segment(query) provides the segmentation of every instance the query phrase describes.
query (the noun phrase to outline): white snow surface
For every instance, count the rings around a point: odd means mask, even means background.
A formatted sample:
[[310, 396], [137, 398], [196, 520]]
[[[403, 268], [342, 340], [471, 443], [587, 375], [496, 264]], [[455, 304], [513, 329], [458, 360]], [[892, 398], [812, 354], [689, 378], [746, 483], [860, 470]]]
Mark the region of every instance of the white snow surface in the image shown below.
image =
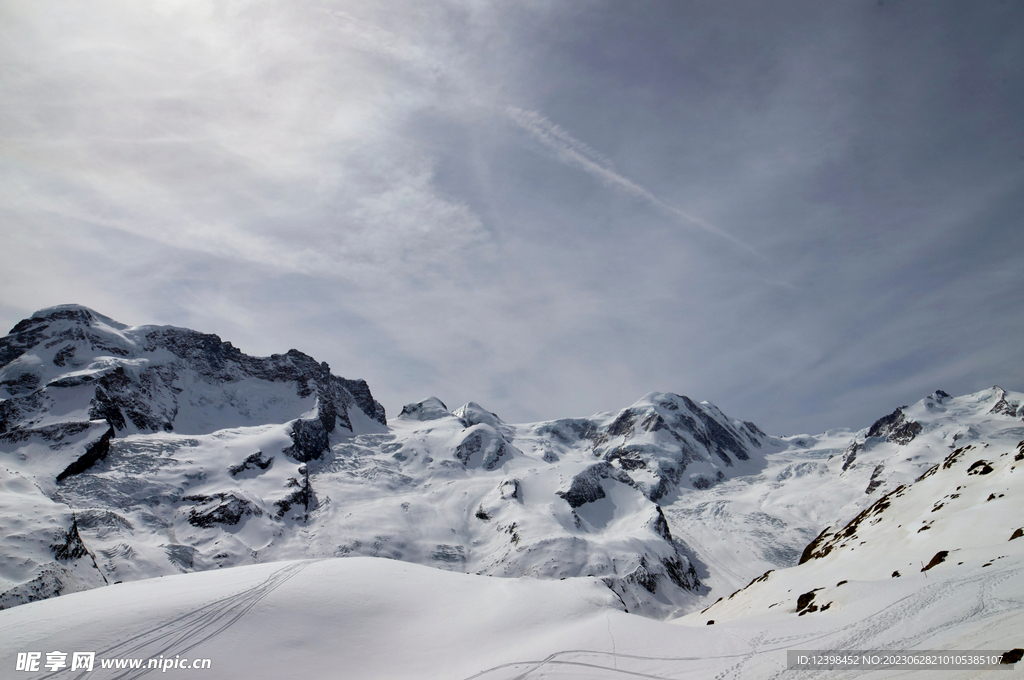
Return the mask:
[[[209, 368], [235, 350], [220, 344], [191, 363], [139, 345], [156, 327], [128, 327], [82, 307], [68, 306], [39, 312], [3, 341], [0, 458], [0, 665], [22, 650], [105, 650], [109, 657], [185, 654], [214, 659], [216, 677], [333, 677], [343, 667], [345, 677], [780, 677], [787, 649], [1006, 649], [1021, 647], [1024, 545], [1020, 480], [1024, 470], [1024, 395], [997, 387], [960, 398], [938, 392], [859, 430], [774, 438], [704, 402], [653, 392], [621, 411], [529, 424], [509, 424], [474, 401], [451, 412], [437, 397], [408, 405], [386, 425], [361, 408], [347, 408], [332, 431], [317, 431], [324, 405], [302, 384]], [[139, 428], [123, 408], [124, 428], [97, 418], [95, 379], [122, 370], [121, 386], [146, 414], [167, 414]], [[174, 389], [147, 389], [152, 366], [171, 366]], [[280, 365], [313, 367], [317, 381], [328, 380], [311, 358], [294, 353], [272, 357]], [[52, 318], [41, 341], [31, 333]], [[352, 406], [352, 395], [342, 389], [339, 404]], [[69, 338], [78, 349], [56, 356]], [[111, 434], [101, 457], [93, 446]]]
[[[375, 558], [285, 561], [126, 583], [30, 604], [0, 612], [0, 663], [11, 670], [17, 651], [95, 651], [97, 669], [90, 673], [18, 673], [18, 677], [136, 678], [165, 676], [159, 671], [101, 670], [101, 659], [210, 659], [209, 671], [170, 669], [165, 677], [214, 677], [232, 680], [263, 678], [416, 678], [510, 680], [514, 678], [781, 678], [793, 675], [785, 669], [787, 649], [895, 648], [1003, 650], [1019, 645], [1024, 595], [1023, 560], [1018, 553], [985, 570], [969, 569], [956, 576], [850, 583], [846, 599], [829, 611], [803, 618], [783, 611], [702, 626], [688, 619], [666, 623], [621, 612], [617, 598], [595, 578], [554, 581], [504, 579], [447, 572], [413, 564]], [[991, 671], [928, 672], [928, 678], [988, 678]], [[874, 671], [870, 677], [922, 677], [921, 671]], [[803, 673], [801, 677], [854, 677], [856, 673]]]

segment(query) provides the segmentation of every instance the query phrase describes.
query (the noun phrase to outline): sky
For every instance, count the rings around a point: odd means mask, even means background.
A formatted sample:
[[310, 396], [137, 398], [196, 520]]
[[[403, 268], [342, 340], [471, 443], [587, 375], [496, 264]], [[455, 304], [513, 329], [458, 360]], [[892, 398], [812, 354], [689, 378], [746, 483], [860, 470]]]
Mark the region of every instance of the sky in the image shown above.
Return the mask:
[[472, 400], [514, 423], [620, 410], [652, 390], [685, 394], [779, 435], [858, 427], [938, 389], [960, 395], [994, 385], [1024, 391], [1024, 3], [912, 1], [482, 0], [0, 0], [0, 324], [5, 330], [41, 307], [79, 302], [129, 325], [170, 324], [218, 334], [250, 354], [263, 356], [296, 348], [329, 363], [336, 374], [365, 380], [392, 417], [406, 404], [434, 395], [452, 408]]

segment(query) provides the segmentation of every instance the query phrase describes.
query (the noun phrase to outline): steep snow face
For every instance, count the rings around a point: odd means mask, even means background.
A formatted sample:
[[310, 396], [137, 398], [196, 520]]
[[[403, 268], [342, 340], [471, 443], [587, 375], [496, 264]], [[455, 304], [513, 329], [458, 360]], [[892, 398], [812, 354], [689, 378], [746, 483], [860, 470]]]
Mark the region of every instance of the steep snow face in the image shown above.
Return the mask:
[[[996, 413], [997, 418], [986, 423], [978, 418], [981, 413], [991, 414], [992, 405], [1012, 395], [1000, 389], [947, 401], [942, 405], [965, 420], [949, 428], [932, 428], [930, 433], [960, 445], [936, 460], [919, 478], [885, 492], [848, 522], [829, 526], [803, 550], [799, 566], [768, 573], [727, 599], [696, 615], [697, 619], [729, 620], [756, 615], [773, 609], [799, 615], [839, 610], [853, 605], [864, 584], [883, 583], [892, 579], [911, 579], [921, 588], [926, 582], [951, 584], [982, 577], [986, 570], [1005, 563], [1021, 564], [1024, 552], [1024, 507], [1020, 501], [1024, 492], [1024, 428], [1009, 419], [1017, 416]], [[926, 399], [905, 412], [921, 419], [923, 433], [936, 423], [934, 402]], [[970, 428], [983, 435], [965, 444], [961, 428]]]

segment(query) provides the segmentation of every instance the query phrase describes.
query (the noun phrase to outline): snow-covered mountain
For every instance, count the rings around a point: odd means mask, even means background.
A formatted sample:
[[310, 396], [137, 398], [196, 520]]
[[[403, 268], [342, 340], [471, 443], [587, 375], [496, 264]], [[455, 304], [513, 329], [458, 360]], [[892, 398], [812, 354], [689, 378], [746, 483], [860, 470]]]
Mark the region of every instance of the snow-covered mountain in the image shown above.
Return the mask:
[[345, 557], [388, 558], [467, 574], [599, 584], [612, 599], [597, 605], [661, 619], [684, 614], [675, 624], [736, 630], [765, 625], [847, 645], [885, 643], [885, 628], [857, 626], [906, 600], [958, 611], [916, 631], [915, 645], [939, 629], [952, 640], [967, 621], [980, 636], [990, 615], [1020, 619], [1023, 603], [970, 607], [952, 594], [990, 588], [1019, 576], [1024, 565], [1019, 478], [1024, 468], [1024, 395], [997, 387], [957, 398], [940, 391], [882, 417], [869, 428], [784, 437], [768, 436], [752, 423], [731, 419], [713, 405], [672, 394], [650, 393], [627, 408], [594, 416], [512, 425], [473, 401], [452, 411], [437, 397], [411, 403], [388, 421], [365, 382], [338, 377], [298, 350], [265, 358], [249, 357], [212, 335], [171, 327], [127, 327], [83, 307], [63, 306], [37, 312], [0, 341], [0, 598], [3, 608], [123, 581], [298, 559]]
[[[128, 327], [81, 306], [63, 306], [40, 311], [19, 324], [0, 343], [0, 384], [7, 391], [0, 405], [0, 445], [5, 456], [3, 509], [19, 527], [0, 576], [4, 606], [121, 580], [300, 557], [361, 555], [386, 557], [481, 574], [546, 578], [603, 577], [628, 609], [663, 616], [687, 607], [704, 591], [692, 550], [674, 537], [661, 507], [686, 490], [704, 490], [735, 476], [755, 474], [766, 466], [766, 452], [783, 446], [751, 424], [730, 419], [712, 405], [669, 394], [650, 394], [622, 411], [513, 427], [474, 402], [450, 412], [436, 397], [407, 406], [389, 424], [365, 382], [335, 377], [326, 366], [295, 350], [267, 358], [252, 358], [214, 336], [172, 327]], [[36, 507], [31, 520], [15, 519], [29, 506]]]

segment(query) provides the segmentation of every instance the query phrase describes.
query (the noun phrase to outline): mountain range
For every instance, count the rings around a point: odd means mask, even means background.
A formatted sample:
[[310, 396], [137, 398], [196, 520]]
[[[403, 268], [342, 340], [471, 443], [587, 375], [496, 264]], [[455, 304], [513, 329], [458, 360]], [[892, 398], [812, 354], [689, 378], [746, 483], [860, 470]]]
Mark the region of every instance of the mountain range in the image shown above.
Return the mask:
[[[933, 597], [925, 607], [948, 607], [953, 596], [976, 587], [991, 600], [1005, 583], [1019, 582], [1024, 548], [1020, 480], [1024, 470], [1024, 395], [997, 387], [957, 398], [940, 391], [886, 413], [867, 429], [772, 437], [753, 423], [731, 418], [713, 404], [670, 393], [650, 393], [616, 412], [513, 425], [473, 401], [452, 410], [436, 396], [406, 405], [390, 419], [365, 381], [338, 377], [330, 367], [296, 350], [261, 358], [248, 356], [217, 336], [170, 326], [127, 326], [83, 306], [65, 305], [35, 312], [0, 342], [0, 609], [29, 612], [33, 602], [84, 591], [92, 598], [120, 583], [230, 568], [236, 574], [291, 560], [343, 558], [376, 588], [388, 588], [372, 569], [391, 570], [381, 558], [484, 577], [593, 584], [602, 606], [679, 626], [738, 625], [784, 615], [787, 622], [844, 617], [853, 621], [838, 638], [847, 649], [868, 645], [906, 618], [864, 627], [884, 601], [910, 598], [943, 581], [949, 597]], [[1022, 618], [1019, 587], [1000, 606], [979, 605], [971, 618], [936, 614], [933, 628], [907, 628], [906, 647], [943, 634], [955, 641]]]

